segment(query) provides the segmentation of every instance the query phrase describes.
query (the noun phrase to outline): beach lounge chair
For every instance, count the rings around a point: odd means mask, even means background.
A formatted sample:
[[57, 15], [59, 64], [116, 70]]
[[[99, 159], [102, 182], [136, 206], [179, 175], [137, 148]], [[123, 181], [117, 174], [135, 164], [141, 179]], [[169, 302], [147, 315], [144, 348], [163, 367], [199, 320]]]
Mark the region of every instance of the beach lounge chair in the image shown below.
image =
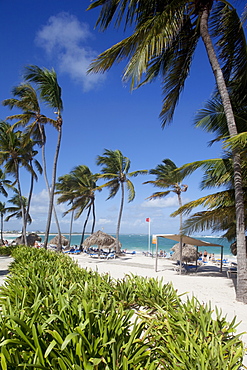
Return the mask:
[[237, 275], [237, 264], [233, 262], [228, 266], [227, 274], [227, 278], [230, 278], [234, 276], [236, 277]]
[[115, 259], [116, 258], [116, 254], [113, 252], [112, 252], [108, 254], [106, 258], [109, 259]]
[[[186, 264], [182, 263], [182, 272], [184, 273], [197, 272], [197, 270], [199, 266]], [[175, 268], [173, 269], [178, 272], [180, 271], [180, 263], [181, 262], [177, 261], [177, 264]]]

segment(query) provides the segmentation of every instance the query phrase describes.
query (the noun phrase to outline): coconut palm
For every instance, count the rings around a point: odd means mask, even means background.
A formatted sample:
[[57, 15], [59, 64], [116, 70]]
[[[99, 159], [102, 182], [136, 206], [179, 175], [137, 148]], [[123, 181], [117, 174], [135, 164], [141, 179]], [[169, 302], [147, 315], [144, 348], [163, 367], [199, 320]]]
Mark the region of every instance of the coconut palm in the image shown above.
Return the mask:
[[145, 174], [149, 171], [145, 170], [140, 170], [132, 172], [129, 172], [131, 162], [130, 159], [124, 156], [123, 155], [120, 150], [111, 150], [105, 149], [105, 150], [102, 156], [98, 156], [96, 161], [97, 165], [102, 166], [100, 178], [108, 180], [105, 184], [101, 185], [100, 188], [108, 187], [110, 191], [109, 197], [106, 199], [110, 199], [114, 197], [121, 188], [121, 200], [118, 220], [117, 224], [116, 239], [117, 239], [116, 244], [117, 248], [116, 252], [119, 253], [120, 252], [119, 239], [120, 226], [123, 209], [124, 201], [124, 184], [126, 185], [128, 193], [128, 202], [134, 201], [135, 195], [134, 184], [130, 181], [129, 177], [135, 177], [141, 174]]
[[1, 234], [0, 241], [1, 245], [2, 245], [6, 244], [4, 243], [3, 234], [3, 230], [4, 216], [6, 212], [6, 210], [5, 203], [1, 202], [0, 203], [0, 214], [1, 222], [0, 220], [1, 224], [1, 231], [0, 229]]
[[[4, 195], [6, 198], [8, 195], [8, 193], [6, 189], [10, 189], [12, 188], [11, 181], [7, 179], [6, 178], [6, 173], [2, 171], [1, 167], [0, 170], [0, 193]], [[1, 121], [0, 124], [1, 126]]]
[[[32, 221], [30, 214], [27, 213], [27, 208], [28, 202], [27, 198], [23, 196], [21, 198], [18, 193], [9, 200], [8, 201], [8, 202], [13, 204], [14, 205], [5, 208], [6, 212], [11, 214], [5, 218], [6, 223], [7, 222], [12, 218], [15, 217], [18, 219], [23, 219], [23, 215], [22, 214], [24, 208], [25, 219], [27, 219], [27, 223], [31, 225]], [[22, 234], [23, 236], [23, 232], [22, 230]]]
[[[236, 10], [229, 2], [212, 0], [196, 0], [190, 1], [178, 0], [173, 2], [166, 0], [128, 0], [124, 1], [106, 0], [93, 0], [88, 9], [102, 7], [97, 23], [104, 30], [115, 20], [115, 27], [120, 26], [122, 21], [131, 28], [132, 34], [98, 56], [89, 69], [90, 72], [103, 72], [111, 68], [113, 64], [127, 58], [129, 59], [123, 76], [125, 80], [131, 79], [131, 87], [138, 87], [158, 77], [162, 78], [164, 97], [162, 110], [160, 114], [163, 126], [172, 120], [175, 109], [189, 73], [193, 56], [200, 37], [203, 41], [225, 112], [228, 130], [230, 137], [234, 137], [238, 133], [227, 86], [231, 86], [231, 82], [236, 80], [240, 83], [242, 91], [246, 91], [247, 51], [244, 31]], [[239, 153], [235, 149], [233, 153], [236, 214], [236, 230], [238, 250], [238, 262], [237, 299], [247, 303], [247, 285], [246, 281], [247, 269], [245, 254], [245, 235], [244, 206], [240, 157]]]
[[[36, 91], [32, 85], [28, 83], [23, 83], [13, 88], [12, 91], [14, 98], [6, 99], [1, 103], [5, 106], [7, 106], [11, 109], [16, 108], [22, 110], [22, 113], [9, 116], [5, 119], [10, 120], [16, 120], [12, 127], [13, 129], [20, 126], [25, 126], [25, 132], [31, 136], [37, 144], [41, 146], [42, 152], [42, 162], [44, 177], [48, 193], [50, 198], [50, 187], [47, 172], [45, 149], [46, 140], [45, 127], [46, 124], [50, 124], [57, 129], [57, 121], [42, 114], [38, 96]], [[61, 236], [60, 228], [56, 212], [54, 205], [53, 206], [53, 210], [56, 223], [59, 235]], [[39, 72], [39, 69], [36, 71]]]
[[[6, 178], [6, 174], [0, 168], [0, 193], [7, 197], [8, 195], [6, 188], [10, 189], [11, 187], [12, 189], [11, 181], [7, 179]], [[1, 225], [1, 243], [4, 244], [3, 235], [3, 217], [6, 212], [5, 207], [5, 203], [1, 202], [0, 203], [0, 207]]]
[[[38, 179], [37, 173], [35, 172], [34, 167], [35, 167], [39, 174], [42, 174], [42, 168], [39, 162], [35, 157], [38, 153], [33, 147], [37, 144], [30, 138], [29, 134], [27, 135], [23, 135], [23, 140], [25, 144], [25, 155], [26, 159], [29, 164], [31, 172], [31, 177], [29, 193], [28, 198], [27, 210], [26, 215], [28, 215], [30, 211], [31, 202], [33, 191], [34, 185], [34, 181], [37, 181]], [[26, 224], [27, 227], [27, 220], [25, 220]]]
[[[228, 157], [223, 158], [213, 159], [208, 160], [198, 161], [184, 165], [179, 170], [182, 176], [187, 176], [194, 172], [196, 169], [200, 168], [204, 171], [204, 175], [200, 185], [200, 189], [219, 188], [224, 187], [226, 189], [200, 198], [185, 204], [172, 214], [171, 216], [176, 216], [179, 214], [188, 214], [197, 207], [202, 206], [207, 210], [197, 212], [190, 216], [183, 224], [183, 231], [191, 233], [203, 231], [211, 228], [213, 232], [225, 231], [224, 237], [231, 241], [236, 238], [236, 219], [234, 193], [233, 171], [232, 158]], [[246, 180], [247, 170], [247, 162], [242, 160], [242, 167], [244, 178]], [[247, 204], [247, 200], [246, 195], [247, 185], [245, 180], [244, 185], [244, 197], [245, 205]], [[245, 207], [245, 217], [247, 208]]]
[[[55, 114], [58, 116], [55, 122], [55, 127], [58, 133], [57, 144], [55, 151], [52, 176], [51, 185], [49, 193], [49, 205], [47, 221], [44, 245], [45, 249], [47, 247], [51, 223], [52, 214], [54, 206], [54, 196], [56, 180], [57, 166], [62, 134], [62, 124], [63, 122], [61, 114], [63, 109], [63, 105], [61, 97], [61, 89], [59, 85], [57, 80], [57, 76], [54, 70], [49, 70], [45, 68], [42, 69], [34, 65], [26, 67], [24, 77], [27, 82], [32, 82], [36, 85], [39, 92], [41, 101], [45, 103], [49, 107], [56, 110]], [[61, 240], [61, 232], [59, 228], [58, 233]], [[61, 243], [58, 243], [58, 245], [61, 250]]]
[[[177, 167], [174, 162], [169, 159], [164, 159], [161, 164], [160, 164], [154, 169], [150, 169], [149, 173], [156, 176], [156, 180], [143, 182], [145, 184], [149, 183], [156, 187], [164, 189], [168, 189], [169, 190], [156, 192], [149, 197], [149, 199], [153, 199], [162, 198], [173, 192], [177, 195], [178, 199], [179, 207], [182, 207], [182, 202], [181, 193], [187, 191], [189, 185], [182, 184], [181, 182], [183, 178], [180, 173], [176, 171]], [[179, 242], [180, 248], [180, 273], [182, 273], [182, 214], [180, 214], [180, 244]]]
[[[20, 198], [20, 206], [22, 203], [23, 198], [22, 195], [20, 177], [19, 171], [21, 166], [23, 167], [31, 173], [34, 172], [30, 166], [26, 153], [26, 148], [21, 131], [14, 132], [9, 124], [5, 122], [1, 122], [0, 129], [0, 164], [4, 164], [5, 169], [6, 173], [9, 173], [13, 175], [17, 184], [18, 190], [18, 195]], [[22, 230], [22, 240], [26, 245], [26, 228], [25, 215], [24, 204], [22, 210], [22, 221], [23, 225]]]
[[[58, 178], [58, 182], [56, 184], [56, 189], [55, 194], [60, 194], [60, 196], [57, 200], [58, 205], [59, 204], [64, 203], [68, 203], [68, 205], [73, 205], [73, 193], [71, 185], [71, 177], [70, 173], [65, 175], [61, 176]], [[74, 209], [71, 213], [70, 229], [69, 236], [69, 246], [71, 245], [71, 241], [73, 224], [74, 214]], [[65, 216], [65, 214], [62, 215]]]
[[86, 228], [89, 218], [91, 211], [93, 215], [93, 218], [91, 234], [93, 234], [95, 225], [95, 191], [97, 190], [101, 191], [101, 189], [98, 189], [96, 184], [97, 176], [93, 174], [87, 166], [83, 165], [79, 165], [74, 168], [69, 174], [62, 176], [57, 180], [59, 181], [56, 185], [57, 190], [55, 194], [61, 194], [57, 201], [60, 203], [68, 202], [71, 206], [69, 210], [64, 213], [64, 216], [70, 212], [75, 213], [74, 219], [78, 219], [86, 208], [88, 210], [86, 218], [84, 223], [80, 245], [80, 248], [82, 251], [84, 238]]

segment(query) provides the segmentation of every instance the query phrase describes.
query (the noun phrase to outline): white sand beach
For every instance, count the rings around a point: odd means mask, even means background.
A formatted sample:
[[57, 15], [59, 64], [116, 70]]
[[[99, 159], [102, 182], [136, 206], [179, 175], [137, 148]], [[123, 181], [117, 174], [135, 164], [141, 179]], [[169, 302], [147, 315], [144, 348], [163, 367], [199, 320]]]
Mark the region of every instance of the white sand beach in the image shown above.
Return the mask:
[[[119, 258], [106, 260], [106, 259], [93, 258], [84, 253], [77, 255], [69, 254], [78, 264], [80, 267], [90, 269], [105, 274], [109, 274], [114, 278], [122, 278], [127, 274], [134, 274], [146, 277], [152, 277], [162, 279], [164, 283], [171, 282], [179, 294], [186, 293], [183, 298], [194, 296], [198, 298], [201, 303], [211, 303], [212, 310], [216, 306], [222, 310], [222, 314], [230, 321], [236, 316], [236, 322], [240, 324], [237, 328], [238, 333], [244, 333], [241, 338], [247, 346], [247, 306], [235, 300], [235, 289], [236, 277], [228, 278], [226, 272], [227, 268], [223, 266], [223, 273], [219, 272], [219, 267], [212, 265], [206, 265], [199, 268], [197, 272], [180, 275], [174, 270], [174, 262], [165, 258], [158, 258], [157, 273], [155, 270], [155, 258], [145, 256], [140, 253], [135, 255], [127, 254]], [[8, 268], [8, 264], [12, 261], [12, 258], [2, 256], [0, 259], [0, 283], [3, 283]], [[247, 366], [247, 354], [244, 360], [244, 365]]]

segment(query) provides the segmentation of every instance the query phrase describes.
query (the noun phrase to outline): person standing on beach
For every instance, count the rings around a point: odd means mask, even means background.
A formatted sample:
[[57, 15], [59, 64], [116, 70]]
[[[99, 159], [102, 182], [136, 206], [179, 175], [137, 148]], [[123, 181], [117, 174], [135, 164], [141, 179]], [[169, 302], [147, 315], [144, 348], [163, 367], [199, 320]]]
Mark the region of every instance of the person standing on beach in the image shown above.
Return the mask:
[[206, 250], [205, 250], [203, 254], [203, 261], [206, 262], [207, 262], [207, 256], [208, 254]]

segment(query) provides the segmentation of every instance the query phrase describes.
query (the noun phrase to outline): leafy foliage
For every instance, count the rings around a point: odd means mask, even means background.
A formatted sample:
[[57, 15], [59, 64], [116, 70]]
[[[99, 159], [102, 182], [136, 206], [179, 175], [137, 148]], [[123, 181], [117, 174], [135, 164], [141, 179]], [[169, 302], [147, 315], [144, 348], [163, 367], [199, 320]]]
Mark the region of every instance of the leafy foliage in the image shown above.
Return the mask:
[[115, 280], [105, 275], [79, 268], [70, 257], [43, 250], [21, 247], [14, 250], [12, 254], [15, 259], [10, 268], [11, 272], [0, 292], [1, 313], [0, 318], [0, 361], [2, 370], [13, 370], [19, 367], [41, 369], [105, 370], [186, 369], [196, 368], [207, 370], [220, 369], [237, 370], [241, 364], [243, 353], [243, 344], [234, 332], [236, 327], [235, 320], [230, 323], [216, 310], [214, 319], [211, 307], [202, 305], [195, 299], [183, 303], [171, 284], [164, 284], [160, 281], [131, 275], [121, 280]]

